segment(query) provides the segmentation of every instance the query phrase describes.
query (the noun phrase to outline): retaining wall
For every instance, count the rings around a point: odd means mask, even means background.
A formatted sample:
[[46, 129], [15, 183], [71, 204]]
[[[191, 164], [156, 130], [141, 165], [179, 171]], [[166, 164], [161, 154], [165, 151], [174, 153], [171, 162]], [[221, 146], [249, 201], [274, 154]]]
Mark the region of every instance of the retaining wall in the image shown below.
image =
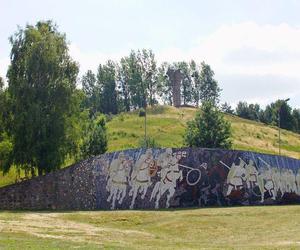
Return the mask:
[[190, 207], [244, 205], [300, 203], [300, 160], [290, 158], [243, 151], [191, 148], [168, 149], [136, 149], [104, 154], [83, 161], [61, 170], [12, 185], [0, 189], [0, 209], [65, 209], [80, 210], [85, 209], [89, 210], [98, 209], [147, 209], [177, 207]]

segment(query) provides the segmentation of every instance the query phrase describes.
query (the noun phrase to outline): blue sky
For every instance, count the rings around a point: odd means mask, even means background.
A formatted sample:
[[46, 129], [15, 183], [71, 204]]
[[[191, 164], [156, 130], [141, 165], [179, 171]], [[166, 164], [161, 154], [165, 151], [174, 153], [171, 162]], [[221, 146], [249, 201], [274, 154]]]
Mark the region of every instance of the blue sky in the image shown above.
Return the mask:
[[97, 65], [111, 58], [116, 60], [129, 53], [130, 49], [149, 48], [153, 49], [159, 62], [195, 59], [199, 63], [204, 60], [211, 65], [216, 74], [216, 78], [223, 90], [222, 95], [222, 101], [228, 101], [234, 105], [239, 100], [245, 100], [249, 102], [257, 102], [264, 105], [279, 98], [291, 98], [290, 104], [295, 107], [300, 107], [300, 1], [258, 0], [241, 1], [235, 0], [204, 1], [180, 0], [167, 1], [119, 0], [103, 1], [99, 0], [71, 1], [40, 1], [34, 0], [20, 1], [12, 0], [8, 1], [0, 0], [0, 75], [5, 76], [9, 58], [10, 46], [7, 38], [17, 29], [17, 25], [24, 27], [27, 23], [34, 24], [38, 20], [52, 19], [58, 24], [59, 30], [66, 33], [70, 46], [70, 52], [73, 58], [79, 62], [82, 75], [87, 69], [96, 69]]

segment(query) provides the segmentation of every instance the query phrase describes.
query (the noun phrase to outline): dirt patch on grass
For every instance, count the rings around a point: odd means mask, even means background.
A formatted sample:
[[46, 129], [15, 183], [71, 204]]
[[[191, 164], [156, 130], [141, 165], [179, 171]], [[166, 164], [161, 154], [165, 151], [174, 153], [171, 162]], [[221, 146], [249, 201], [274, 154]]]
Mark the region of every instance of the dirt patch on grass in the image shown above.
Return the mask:
[[113, 242], [117, 239], [124, 241], [136, 238], [137, 237], [150, 239], [154, 236], [152, 234], [135, 230], [128, 230], [95, 226], [80, 222], [75, 222], [59, 218], [65, 214], [61, 213], [25, 213], [22, 217], [10, 220], [0, 220], [0, 232], [17, 232], [26, 233], [37, 237], [67, 240], [80, 243], [85, 242], [100, 244], [105, 240]]

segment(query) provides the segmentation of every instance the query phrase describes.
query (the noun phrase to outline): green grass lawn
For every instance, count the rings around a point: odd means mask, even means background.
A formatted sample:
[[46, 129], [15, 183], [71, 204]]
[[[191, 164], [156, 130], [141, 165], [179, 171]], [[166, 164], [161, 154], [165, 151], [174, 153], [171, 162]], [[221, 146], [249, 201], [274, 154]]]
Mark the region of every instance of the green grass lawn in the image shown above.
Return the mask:
[[4, 211], [0, 212], [0, 249], [97, 249], [101, 248], [114, 249], [242, 249], [300, 249], [300, 206], [263, 206], [261, 207], [243, 207], [221, 208], [145, 211], [109, 211], [77, 212], [12, 212]]
[[[194, 108], [176, 108], [168, 106], [158, 106], [147, 109], [147, 127], [148, 135], [153, 138], [162, 147], [183, 147], [183, 141], [182, 137], [185, 130], [187, 121], [193, 119], [197, 110]], [[233, 149], [248, 150], [265, 153], [278, 154], [278, 128], [253, 121], [226, 114], [225, 118], [232, 123], [232, 131]], [[137, 112], [132, 112], [122, 114], [114, 117], [108, 124], [109, 144], [108, 148], [110, 152], [113, 151], [138, 147], [138, 142], [144, 135], [144, 117], [139, 117]], [[300, 159], [300, 135], [286, 130], [282, 130], [281, 145], [282, 143], [282, 154], [288, 156]]]

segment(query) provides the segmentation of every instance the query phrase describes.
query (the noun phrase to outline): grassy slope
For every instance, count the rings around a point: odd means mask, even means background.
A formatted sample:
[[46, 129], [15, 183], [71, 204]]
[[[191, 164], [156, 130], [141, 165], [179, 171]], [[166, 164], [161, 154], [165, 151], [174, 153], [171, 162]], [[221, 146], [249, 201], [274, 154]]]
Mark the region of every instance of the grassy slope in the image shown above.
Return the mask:
[[148, 211], [120, 211], [66, 212], [62, 213], [44, 212], [0, 212], [0, 249], [68, 249], [72, 248], [87, 249], [97, 249], [101, 248], [118, 249], [197, 249], [201, 248], [218, 249], [298, 249], [300, 245], [300, 206], [267, 206], [262, 207], [248, 207], [170, 210]]
[[[147, 123], [148, 134], [158, 142], [161, 147], [179, 147], [183, 146], [182, 136], [184, 133], [186, 122], [194, 117], [196, 109], [192, 108], [177, 108], [166, 106], [159, 106], [148, 110]], [[225, 115], [226, 119], [230, 121], [232, 125], [233, 139], [233, 149], [251, 150], [254, 151], [274, 154], [278, 154], [278, 131], [277, 127], [267, 126], [264, 124], [240, 118], [235, 116]], [[109, 151], [113, 151], [118, 150], [137, 147], [139, 139], [143, 137], [144, 133], [144, 118], [138, 116], [136, 112], [122, 114], [117, 116], [108, 123], [109, 139]], [[300, 159], [300, 135], [282, 129], [282, 154], [288, 156]]]
[[[147, 110], [147, 123], [148, 135], [155, 139], [158, 144], [162, 147], [179, 147], [183, 146], [182, 136], [184, 133], [187, 121], [193, 119], [196, 109], [192, 108], [176, 108], [168, 106], [158, 106]], [[278, 154], [278, 131], [276, 127], [267, 126], [264, 124], [244, 119], [235, 116], [225, 115], [226, 119], [230, 121], [232, 125], [233, 139], [233, 149], [251, 150], [254, 151], [274, 154]], [[108, 124], [109, 141], [108, 152], [112, 151], [138, 147], [138, 142], [144, 135], [144, 118], [138, 116], [137, 112], [125, 113], [115, 116]], [[282, 129], [282, 154], [288, 156], [300, 159], [300, 135]], [[8, 175], [4, 176], [0, 175], [0, 187], [14, 182], [16, 174], [14, 168]]]

